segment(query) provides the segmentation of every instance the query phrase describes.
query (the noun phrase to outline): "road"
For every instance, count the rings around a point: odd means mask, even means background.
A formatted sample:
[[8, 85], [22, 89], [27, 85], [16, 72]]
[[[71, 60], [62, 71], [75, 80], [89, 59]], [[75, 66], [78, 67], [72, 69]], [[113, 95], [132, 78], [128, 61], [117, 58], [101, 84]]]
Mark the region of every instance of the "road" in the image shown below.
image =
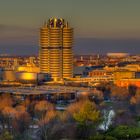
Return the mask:
[[0, 92], [3, 93], [10, 93], [17, 94], [32, 95], [45, 94], [50, 93], [54, 94], [55, 93], [68, 93], [83, 92], [90, 92], [90, 88], [80, 87], [64, 86], [52, 86], [42, 85], [44, 86], [28, 87], [23, 87], [25, 86], [17, 87], [0, 87]]

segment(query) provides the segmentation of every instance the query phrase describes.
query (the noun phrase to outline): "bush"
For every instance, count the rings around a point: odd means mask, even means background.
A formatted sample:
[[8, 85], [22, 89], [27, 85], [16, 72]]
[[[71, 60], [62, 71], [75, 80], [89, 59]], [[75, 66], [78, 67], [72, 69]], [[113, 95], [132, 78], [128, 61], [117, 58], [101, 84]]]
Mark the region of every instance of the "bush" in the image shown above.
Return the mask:
[[118, 139], [123, 139], [123, 140], [127, 139], [131, 139], [140, 138], [140, 128], [136, 127], [132, 127], [120, 125], [120, 126], [117, 127], [112, 130], [113, 131], [108, 132], [108, 135], [113, 136]]
[[12, 135], [7, 131], [4, 131], [0, 136], [0, 140], [14, 140]]
[[91, 137], [90, 140], [117, 140], [117, 139], [111, 136], [98, 135]]

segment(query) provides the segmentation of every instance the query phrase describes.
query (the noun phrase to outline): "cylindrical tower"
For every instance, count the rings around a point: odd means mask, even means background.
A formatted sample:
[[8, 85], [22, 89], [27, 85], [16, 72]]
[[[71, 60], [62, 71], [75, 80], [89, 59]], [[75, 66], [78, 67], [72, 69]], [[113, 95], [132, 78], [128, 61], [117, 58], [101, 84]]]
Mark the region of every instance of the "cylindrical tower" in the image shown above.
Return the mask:
[[72, 50], [73, 42], [73, 29], [67, 26], [69, 25], [67, 23], [66, 25], [63, 29], [63, 78], [67, 78], [65, 79], [73, 77], [73, 48]]
[[49, 47], [50, 52], [49, 56], [50, 62], [50, 71], [51, 75], [55, 81], [61, 80], [62, 78], [62, 30], [61, 28], [53, 27], [55, 28], [50, 28], [49, 31], [49, 43], [50, 49]]
[[40, 47], [39, 51], [40, 65], [40, 71], [43, 73], [49, 73], [50, 69], [49, 64], [49, 48], [48, 50], [49, 42], [49, 35], [48, 37], [49, 30], [45, 22], [44, 26], [40, 29]]
[[72, 50], [73, 42], [73, 29], [69, 27], [67, 22], [66, 25], [64, 19], [50, 18], [47, 24], [45, 23], [43, 27], [40, 30], [40, 71], [44, 73], [48, 73], [51, 74], [52, 79], [56, 81], [63, 80], [61, 79], [67, 78], [71, 78], [73, 75], [73, 54]]

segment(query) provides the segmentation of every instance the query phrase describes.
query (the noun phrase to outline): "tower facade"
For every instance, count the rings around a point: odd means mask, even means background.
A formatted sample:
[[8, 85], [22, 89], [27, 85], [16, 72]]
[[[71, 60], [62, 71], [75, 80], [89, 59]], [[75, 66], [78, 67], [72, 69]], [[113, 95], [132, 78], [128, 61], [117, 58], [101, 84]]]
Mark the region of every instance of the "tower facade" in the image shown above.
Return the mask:
[[40, 62], [40, 71], [43, 73], [49, 73], [54, 81], [59, 81], [59, 80], [71, 78], [73, 75], [73, 52], [72, 48], [73, 44], [73, 28], [69, 27], [67, 22], [64, 21], [64, 19], [50, 18], [47, 23], [45, 23], [43, 27], [40, 28], [40, 48], [39, 52]]

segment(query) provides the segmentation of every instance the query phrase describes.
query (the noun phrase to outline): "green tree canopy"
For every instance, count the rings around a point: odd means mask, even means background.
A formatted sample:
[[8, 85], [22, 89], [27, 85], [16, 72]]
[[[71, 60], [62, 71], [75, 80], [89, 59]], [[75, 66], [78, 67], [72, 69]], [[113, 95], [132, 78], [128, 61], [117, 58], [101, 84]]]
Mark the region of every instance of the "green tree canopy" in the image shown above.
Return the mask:
[[90, 122], [97, 122], [99, 120], [100, 116], [100, 112], [98, 110], [97, 112], [96, 105], [88, 100], [84, 102], [83, 103], [81, 106], [81, 107], [78, 112], [74, 113], [73, 116], [76, 121], [80, 123], [84, 123], [92, 121]]

